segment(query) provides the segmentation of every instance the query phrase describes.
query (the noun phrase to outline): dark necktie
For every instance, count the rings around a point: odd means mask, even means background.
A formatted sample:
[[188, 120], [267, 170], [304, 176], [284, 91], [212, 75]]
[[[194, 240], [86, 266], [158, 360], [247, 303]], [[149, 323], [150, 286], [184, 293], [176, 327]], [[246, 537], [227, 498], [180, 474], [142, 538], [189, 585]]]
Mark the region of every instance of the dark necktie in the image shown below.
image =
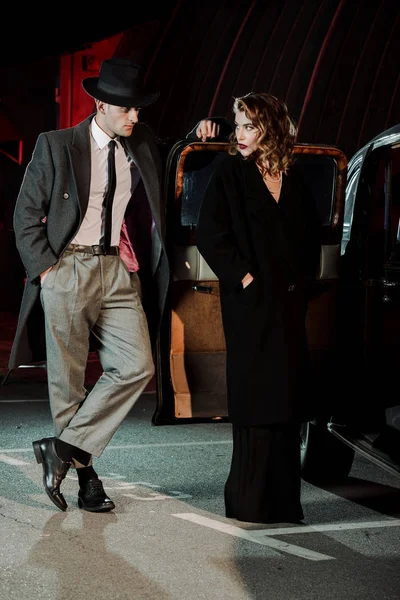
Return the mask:
[[111, 243], [112, 219], [112, 208], [116, 184], [115, 154], [116, 141], [111, 140], [108, 145], [109, 146], [108, 161], [108, 185], [104, 200], [105, 215], [104, 228], [104, 247], [107, 252], [110, 249]]

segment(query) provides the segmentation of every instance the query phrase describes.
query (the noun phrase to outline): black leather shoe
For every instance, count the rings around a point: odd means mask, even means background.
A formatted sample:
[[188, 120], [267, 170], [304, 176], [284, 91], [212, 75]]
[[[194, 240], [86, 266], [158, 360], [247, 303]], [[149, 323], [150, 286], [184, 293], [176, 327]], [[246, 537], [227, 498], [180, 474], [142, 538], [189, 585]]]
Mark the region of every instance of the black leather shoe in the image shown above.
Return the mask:
[[105, 493], [102, 482], [98, 479], [90, 479], [80, 486], [78, 497], [78, 506], [86, 511], [95, 512], [107, 512], [113, 510], [115, 506], [112, 500]]
[[45, 438], [33, 442], [33, 447], [36, 459], [38, 463], [43, 465], [43, 482], [46, 493], [52, 502], [60, 509], [65, 511], [68, 505], [60, 491], [60, 485], [67, 473], [72, 463], [63, 461], [57, 454], [56, 449], [56, 438]]

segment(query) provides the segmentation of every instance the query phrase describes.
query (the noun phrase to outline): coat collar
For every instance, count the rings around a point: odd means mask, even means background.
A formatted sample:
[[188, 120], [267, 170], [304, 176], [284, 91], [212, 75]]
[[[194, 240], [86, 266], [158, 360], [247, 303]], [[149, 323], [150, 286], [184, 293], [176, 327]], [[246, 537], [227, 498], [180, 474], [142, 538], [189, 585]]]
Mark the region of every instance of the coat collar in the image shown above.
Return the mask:
[[82, 214], [86, 212], [89, 198], [91, 174], [90, 129], [90, 123], [95, 114], [93, 114], [73, 128], [72, 143], [66, 146], [66, 152], [71, 164], [69, 175], [71, 179], [71, 184], [75, 187]]
[[247, 209], [254, 214], [273, 244], [281, 258], [284, 259], [288, 266], [293, 270], [294, 266], [290, 242], [287, 236], [287, 227], [285, 223], [285, 212], [283, 208], [290, 200], [290, 179], [287, 175], [282, 175], [282, 184], [279, 202], [277, 203], [266, 186], [256, 165], [253, 161], [248, 161], [242, 160], [243, 169], [246, 186], [246, 199]]

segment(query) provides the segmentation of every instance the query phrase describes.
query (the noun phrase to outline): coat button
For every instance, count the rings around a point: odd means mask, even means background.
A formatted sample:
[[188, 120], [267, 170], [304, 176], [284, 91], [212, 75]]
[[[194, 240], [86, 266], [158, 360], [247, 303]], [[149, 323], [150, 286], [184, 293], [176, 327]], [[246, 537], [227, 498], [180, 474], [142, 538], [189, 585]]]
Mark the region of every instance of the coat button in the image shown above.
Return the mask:
[[63, 196], [64, 199], [68, 199], [69, 198], [69, 194], [68, 193], [64, 193]]
[[291, 292], [295, 289], [295, 285], [294, 284], [290, 284], [292, 285], [289, 285], [287, 289], [288, 289], [289, 292]]

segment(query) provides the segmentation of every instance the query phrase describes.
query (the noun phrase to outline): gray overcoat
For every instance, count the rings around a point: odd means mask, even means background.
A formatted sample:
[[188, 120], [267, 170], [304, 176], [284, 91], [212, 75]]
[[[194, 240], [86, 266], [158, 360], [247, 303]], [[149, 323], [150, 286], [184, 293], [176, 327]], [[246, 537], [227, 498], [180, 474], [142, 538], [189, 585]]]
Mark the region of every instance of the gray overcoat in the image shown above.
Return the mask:
[[[20, 311], [17, 329], [10, 356], [9, 369], [45, 359], [44, 322], [40, 299], [40, 274], [56, 262], [76, 234], [86, 213], [89, 197], [91, 170], [90, 130], [92, 115], [74, 127], [42, 133], [38, 137], [32, 159], [27, 167], [17, 200], [14, 216], [14, 227], [17, 247], [27, 275]], [[146, 280], [152, 284], [151, 292], [144, 291], [144, 307], [148, 316], [150, 335], [154, 345], [166, 298], [169, 280], [169, 268], [165, 245], [165, 211], [162, 201], [162, 161], [154, 134], [146, 124], [137, 122], [130, 137], [121, 140], [140, 172], [141, 181], [127, 208], [127, 215], [139, 205], [137, 197], [142, 189], [146, 196], [150, 214], [149, 235], [150, 243], [148, 260], [150, 275]], [[146, 297], [151, 300], [151, 305], [146, 306]], [[137, 229], [140, 223], [133, 221]]]

